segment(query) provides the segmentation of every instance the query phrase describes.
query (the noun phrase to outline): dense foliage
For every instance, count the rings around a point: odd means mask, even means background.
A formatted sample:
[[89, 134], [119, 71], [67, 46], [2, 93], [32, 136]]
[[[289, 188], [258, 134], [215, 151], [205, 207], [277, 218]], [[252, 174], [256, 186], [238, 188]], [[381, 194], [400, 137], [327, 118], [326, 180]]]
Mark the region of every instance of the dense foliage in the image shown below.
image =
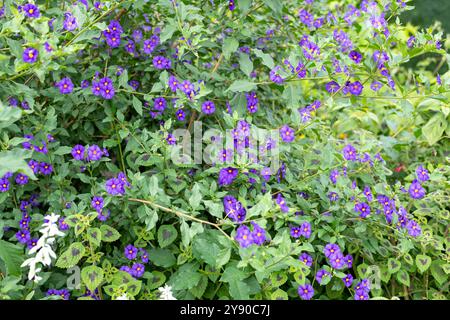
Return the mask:
[[397, 15], [414, 8], [399, 0], [315, 0], [293, 1], [272, 0], [200, 1], [175, 0], [127, 1], [8, 1], [0, 8], [0, 299], [448, 299], [450, 263], [449, 200], [450, 73], [439, 72], [448, 62], [447, 44], [438, 27], [425, 30], [401, 23]]

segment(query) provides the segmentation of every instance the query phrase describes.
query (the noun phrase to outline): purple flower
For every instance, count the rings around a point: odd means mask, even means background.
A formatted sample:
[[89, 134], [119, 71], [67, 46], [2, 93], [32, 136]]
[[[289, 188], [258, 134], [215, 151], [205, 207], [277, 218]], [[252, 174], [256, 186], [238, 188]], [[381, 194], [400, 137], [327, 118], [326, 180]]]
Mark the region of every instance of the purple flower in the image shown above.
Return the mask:
[[382, 86], [382, 83], [381, 83], [377, 81], [373, 81], [370, 86], [371, 89], [376, 92], [380, 90]]
[[84, 155], [85, 149], [83, 146], [78, 144], [73, 147], [71, 153], [74, 159], [77, 160], [82, 160], [84, 159]]
[[329, 277], [330, 275], [330, 273], [323, 269], [319, 269], [316, 274], [315, 278], [319, 284], [321, 284], [324, 277]]
[[154, 103], [154, 108], [155, 110], [163, 112], [165, 109], [167, 105], [165, 98], [161, 97], [157, 97], [159, 98], [155, 98]]
[[301, 22], [307, 26], [310, 27], [312, 27], [314, 22], [314, 18], [313, 15], [306, 10], [305, 9], [301, 9], [298, 14]]
[[343, 278], [342, 279], [344, 283], [347, 288], [352, 286], [353, 280], [353, 276], [350, 274], [348, 274]]
[[213, 114], [215, 111], [215, 106], [213, 102], [211, 101], [207, 101], [202, 104], [202, 112], [208, 115]]
[[339, 195], [335, 192], [331, 192], [328, 195], [328, 199], [329, 197], [330, 201], [334, 202], [338, 200], [339, 199]]
[[153, 59], [153, 66], [157, 69], [170, 69], [171, 67], [171, 62], [170, 60], [165, 58], [166, 57], [159, 56], [155, 56]]
[[176, 111], [176, 116], [179, 121], [184, 121], [185, 119], [186, 114], [185, 114], [184, 110], [180, 109]]
[[369, 205], [365, 203], [361, 202], [360, 203], [356, 203], [354, 207], [354, 210], [360, 213], [360, 217], [363, 218], [365, 218], [370, 214], [371, 210]]
[[286, 142], [290, 143], [291, 142], [295, 139], [295, 132], [292, 128], [287, 125], [285, 125], [279, 129], [280, 135], [283, 141]]
[[225, 168], [223, 168], [220, 170], [218, 180], [219, 186], [229, 185], [230, 184], [234, 181], [237, 176], [239, 172], [239, 170], [235, 168], [229, 167]]
[[417, 168], [416, 172], [417, 176], [420, 181], [425, 181], [429, 180], [429, 172], [421, 165]]
[[61, 94], [68, 94], [72, 92], [74, 87], [74, 86], [70, 78], [68, 77], [66, 77], [57, 82], [56, 85], [58, 87]]
[[301, 228], [299, 227], [291, 227], [290, 231], [290, 235], [295, 238], [299, 238], [301, 235]]
[[87, 152], [88, 156], [87, 157], [87, 161], [96, 161], [100, 160], [102, 156], [102, 152], [100, 148], [96, 145], [93, 145], [89, 147]]
[[414, 37], [413, 35], [409, 37], [407, 41], [407, 44], [408, 48], [412, 48], [414, 45], [416, 39], [415, 36]]
[[24, 185], [28, 183], [29, 179], [27, 175], [20, 173], [19, 173], [16, 175], [15, 182], [20, 185]]
[[138, 278], [142, 277], [145, 271], [145, 267], [144, 265], [139, 263], [134, 263], [131, 269], [132, 276]]
[[123, 186], [120, 180], [116, 178], [112, 178], [108, 180], [107, 179], [105, 186], [107, 192], [111, 195], [113, 195], [122, 194], [123, 188]]
[[233, 11], [235, 8], [235, 4], [234, 0], [229, 0], [229, 2], [228, 7], [230, 11]]
[[299, 256], [299, 260], [303, 262], [307, 267], [311, 267], [313, 263], [313, 259], [312, 258], [309, 254], [304, 252], [305, 253], [303, 253]]
[[32, 169], [33, 173], [36, 174], [39, 172], [39, 162], [35, 161], [36, 160], [33, 160], [33, 159], [28, 162], [28, 166]]
[[99, 212], [103, 209], [104, 201], [103, 197], [99, 196], [94, 196], [91, 202], [91, 204], [92, 208]]
[[69, 225], [66, 223], [64, 218], [60, 218], [58, 221], [58, 225], [60, 230], [63, 231], [65, 231], [69, 229]]
[[243, 222], [245, 220], [246, 216], [246, 210], [238, 200], [231, 196], [225, 196], [223, 200], [224, 210], [227, 218], [228, 217], [229, 217], [235, 221], [233, 222], [239, 223]]
[[412, 199], [420, 199], [424, 197], [426, 193], [426, 191], [425, 190], [417, 180], [414, 180], [411, 184], [409, 188], [409, 193]]
[[175, 145], [176, 143], [176, 138], [172, 135], [174, 134], [168, 133], [166, 140], [169, 145]]
[[355, 81], [355, 82], [349, 84], [349, 90], [351, 94], [356, 95], [360, 95], [362, 93], [363, 87], [363, 86], [359, 81]]
[[235, 240], [238, 241], [241, 247], [245, 248], [253, 244], [253, 238], [252, 234], [250, 230], [247, 226], [243, 225], [240, 225], [237, 229], [236, 233]]
[[300, 227], [301, 229], [301, 235], [305, 237], [306, 239], [310, 238], [312, 230], [311, 231], [311, 226], [309, 222], [303, 222]]
[[124, 254], [127, 259], [132, 260], [136, 258], [138, 250], [137, 249], [137, 248], [130, 244], [126, 246], [124, 250]]
[[308, 122], [311, 118], [311, 114], [309, 108], [301, 108], [297, 110], [300, 113], [301, 121], [304, 123]]
[[339, 91], [340, 89], [340, 88], [339, 84], [335, 81], [331, 81], [327, 83], [325, 87], [328, 92], [331, 93], [335, 93]]
[[101, 210], [99, 211], [98, 212], [97, 219], [102, 222], [106, 221], [109, 217], [111, 212], [109, 211], [111, 210]]
[[355, 161], [357, 160], [357, 152], [355, 148], [350, 144], [347, 144], [343, 149], [343, 153], [344, 157], [346, 160]]
[[362, 61], [362, 57], [361, 53], [357, 52], [359, 51], [353, 50], [351, 52], [350, 50], [349, 57], [357, 64], [358, 64]]
[[373, 200], [373, 196], [371, 190], [369, 186], [365, 186], [364, 191], [363, 189], [363, 193], [369, 203], [370, 202]]
[[40, 12], [39, 8], [35, 5], [31, 3], [27, 3], [29, 4], [25, 4], [22, 8], [22, 10], [27, 17], [32, 18], [36, 18], [40, 17]]
[[338, 252], [340, 252], [340, 249], [338, 245], [333, 243], [329, 243], [324, 247], [324, 251], [325, 257], [330, 258], [330, 257]]
[[26, 244], [30, 239], [30, 232], [28, 230], [24, 229], [19, 231], [15, 234], [16, 238], [20, 243]]
[[282, 67], [279, 66], [276, 66], [275, 68], [270, 71], [269, 77], [271, 81], [277, 84], [280, 84], [284, 82], [284, 79], [278, 74], [278, 70]]
[[335, 169], [330, 172], [330, 179], [334, 185], [335, 184], [336, 184], [338, 176], [340, 175], [339, 171], [336, 169]]
[[306, 285], [299, 285], [298, 289], [298, 293], [301, 299], [304, 300], [310, 300], [314, 295], [314, 291], [313, 287], [309, 284], [304, 284]]
[[339, 251], [337, 251], [329, 257], [329, 261], [332, 268], [337, 269], [342, 269], [345, 265], [345, 260], [343, 254]]
[[266, 240], [266, 234], [265, 230], [261, 227], [255, 222], [252, 221], [251, 223], [253, 226], [253, 230], [251, 234], [252, 240], [253, 238], [253, 243], [257, 245], [262, 245]]
[[70, 13], [65, 13], [65, 19], [63, 24], [63, 28], [68, 31], [72, 31], [74, 30], [78, 27], [78, 23], [76, 18]]
[[195, 89], [194, 86], [190, 81], [186, 80], [179, 85], [179, 88], [187, 95], [189, 95]]
[[130, 267], [128, 266], [123, 266], [118, 270], [123, 271], [128, 273], [128, 274], [132, 275], [132, 272]]
[[27, 248], [30, 249], [31, 249], [37, 245], [38, 239], [36, 238], [31, 238], [27, 243]]
[[0, 192], [6, 192], [8, 191], [10, 187], [10, 183], [8, 179], [6, 178], [1, 178], [0, 181]]
[[38, 50], [35, 49], [31, 47], [27, 48], [23, 51], [23, 61], [27, 63], [34, 63], [37, 61], [39, 53]]
[[416, 221], [412, 220], [409, 220], [406, 226], [408, 233], [410, 236], [415, 237], [419, 236], [421, 233], [421, 228]]
[[357, 290], [355, 293], [354, 299], [357, 300], [369, 300], [369, 296], [367, 292], [365, 290], [359, 289], [361, 290]]
[[50, 175], [52, 173], [53, 169], [52, 165], [48, 163], [44, 162], [41, 162], [39, 165], [39, 172], [44, 175]]
[[168, 83], [169, 87], [172, 92], [176, 92], [177, 89], [179, 85], [179, 81], [178, 80], [175, 76], [171, 75], [169, 78]]
[[70, 296], [70, 292], [66, 289], [57, 290], [55, 289], [49, 289], [46, 294], [48, 296], [59, 296], [64, 300], [69, 300]]
[[276, 198], [276, 202], [279, 206], [282, 212], [286, 212], [285, 213], [289, 211], [289, 208], [286, 203], [284, 198], [282, 197], [281, 193], [278, 193]]
[[149, 258], [148, 253], [147, 251], [141, 248], [139, 250], [141, 253], [141, 259], [142, 263], [147, 263], [149, 262]]
[[[98, 87], [97, 82], [95, 88], [94, 85], [94, 81], [93, 83], [93, 87], [92, 89], [95, 95], [99, 95], [96, 93], [99, 93], [104, 99], [108, 99], [108, 100], [113, 98], [115, 94], [115, 90], [111, 79], [107, 77], [103, 77], [105, 78], [100, 79], [98, 85]], [[96, 88], [99, 87], [99, 90]]]

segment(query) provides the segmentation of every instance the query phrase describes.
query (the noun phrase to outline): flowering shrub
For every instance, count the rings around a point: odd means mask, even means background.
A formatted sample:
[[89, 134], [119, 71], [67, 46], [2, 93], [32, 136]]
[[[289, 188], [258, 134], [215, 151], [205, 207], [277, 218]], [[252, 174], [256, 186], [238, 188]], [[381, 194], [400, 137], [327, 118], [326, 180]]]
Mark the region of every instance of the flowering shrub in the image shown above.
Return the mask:
[[[0, 299], [318, 299], [449, 299], [450, 246], [449, 227], [449, 124], [450, 73], [441, 71], [448, 56], [439, 26], [425, 30], [402, 25], [397, 15], [413, 8], [401, 0], [283, 1], [279, 0], [203, 1], [77, 1], [6, 1], [0, 11], [0, 139]], [[404, 65], [415, 57], [413, 69]]]

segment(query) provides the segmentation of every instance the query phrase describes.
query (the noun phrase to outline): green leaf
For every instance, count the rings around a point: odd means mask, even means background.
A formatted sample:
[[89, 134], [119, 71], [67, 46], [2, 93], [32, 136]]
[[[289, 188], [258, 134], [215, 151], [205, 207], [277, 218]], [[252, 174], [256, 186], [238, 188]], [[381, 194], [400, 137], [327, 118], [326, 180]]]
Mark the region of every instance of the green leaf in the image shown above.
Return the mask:
[[272, 69], [275, 67], [275, 64], [272, 57], [268, 54], [259, 49], [253, 49], [254, 54], [259, 58], [263, 59], [262, 60], [262, 63], [269, 68]]
[[208, 277], [204, 275], [203, 275], [200, 280], [198, 284], [188, 291], [198, 299], [201, 299], [203, 295], [204, 294], [208, 284]]
[[200, 187], [198, 183], [195, 183], [194, 186], [191, 191], [191, 195], [189, 198], [189, 203], [193, 210], [195, 210], [200, 206], [200, 202], [202, 198], [202, 193], [201, 195]]
[[401, 267], [401, 262], [398, 260], [393, 258], [389, 258], [388, 260], [387, 267], [388, 265], [388, 270], [390, 274], [393, 274], [399, 271]]
[[102, 233], [100, 229], [98, 228], [89, 228], [87, 231], [87, 237], [90, 242], [99, 247], [102, 239]]
[[137, 98], [134, 96], [133, 95], [132, 104], [134, 109], [135, 109], [138, 114], [142, 116], [143, 112], [142, 106], [142, 102]]
[[69, 268], [75, 266], [80, 260], [83, 256], [85, 252], [85, 248], [81, 242], [73, 242], [66, 251], [62, 253], [56, 262], [55, 266], [62, 268]]
[[[168, 39], [170, 39], [175, 31], [177, 30], [177, 26], [176, 26], [174, 21], [172, 20], [172, 24], [170, 24], [166, 23], [160, 35], [160, 42], [162, 43]], [[167, 19], [170, 21], [172, 19]]]
[[402, 269], [397, 272], [396, 277], [399, 282], [409, 287], [410, 283], [410, 279], [409, 274], [404, 270]]
[[0, 240], [0, 258], [4, 263], [6, 267], [6, 270], [9, 275], [17, 276], [21, 276], [21, 271], [20, 266], [23, 261], [23, 248], [19, 246], [3, 240]]
[[448, 281], [449, 278], [441, 267], [444, 263], [442, 260], [436, 260], [431, 263], [430, 271], [437, 283], [441, 286], [447, 281]]
[[162, 225], [158, 230], [157, 236], [158, 240], [158, 242], [161, 248], [167, 247], [169, 245], [177, 238], [178, 234], [177, 230], [171, 225]]
[[447, 123], [442, 113], [436, 113], [422, 128], [422, 132], [430, 146], [436, 143], [442, 136], [444, 132], [447, 127]]
[[72, 150], [72, 148], [67, 146], [61, 146], [52, 153], [56, 155], [61, 155], [70, 154]]
[[163, 285], [166, 281], [166, 277], [162, 272], [156, 271], [152, 271], [151, 273], [147, 272], [145, 273], [143, 277], [149, 280], [147, 282], [147, 287], [151, 290], [153, 290]]
[[271, 300], [288, 300], [288, 296], [286, 292], [281, 289], [276, 289], [271, 295]]
[[22, 109], [20, 108], [15, 108], [7, 107], [3, 106], [0, 101], [0, 129], [7, 128], [12, 124], [21, 118], [22, 114]]
[[100, 228], [101, 233], [101, 237], [102, 241], [107, 242], [112, 242], [118, 240], [121, 236], [121, 234], [115, 229], [114, 228], [107, 225], [101, 225]]
[[223, 215], [223, 205], [220, 203], [216, 203], [210, 200], [204, 200], [203, 202], [211, 215], [220, 219], [222, 219]]
[[212, 232], [204, 232], [204, 233], [197, 235], [194, 239], [192, 247], [193, 254], [198, 260], [203, 261], [211, 266], [219, 268], [224, 265], [229, 261], [231, 254], [231, 249], [224, 246], [217, 241], [216, 234]]
[[242, 52], [238, 55], [240, 55], [239, 59], [240, 69], [249, 77], [251, 72], [253, 71], [253, 64], [248, 54]]
[[176, 263], [176, 259], [174, 254], [169, 250], [167, 249], [156, 248], [148, 251], [148, 255], [150, 260], [154, 265], [166, 268], [168, 268], [172, 266]]
[[183, 265], [173, 274], [168, 282], [169, 285], [172, 286], [173, 290], [179, 290], [190, 289], [198, 284], [202, 276], [198, 271], [200, 265], [197, 263], [187, 263]]
[[417, 255], [415, 261], [416, 261], [416, 265], [420, 272], [423, 273], [430, 267], [431, 263], [431, 258], [428, 256], [420, 254], [421, 255]]
[[229, 59], [232, 53], [233, 53], [238, 49], [239, 43], [235, 38], [229, 37], [230, 38], [226, 38], [223, 42], [222, 49], [223, 54], [226, 59]]
[[2, 176], [7, 172], [15, 172], [20, 171], [25, 173], [29, 177], [34, 180], [37, 180], [33, 172], [25, 160], [31, 156], [31, 152], [29, 150], [19, 149], [14, 149], [7, 151], [0, 151], [0, 176]]
[[142, 286], [142, 282], [137, 280], [131, 280], [127, 285], [126, 290], [127, 294], [130, 294], [131, 296], [135, 296], [139, 294], [140, 291]]
[[225, 93], [229, 91], [236, 92], [248, 92], [253, 90], [257, 87], [255, 83], [247, 80], [235, 80], [230, 86], [229, 88], [225, 90]]
[[144, 220], [146, 226], [146, 230], [148, 231], [152, 230], [155, 226], [157, 221], [158, 221], [158, 215], [156, 211], [152, 209], [145, 205], [143, 205], [137, 209], [139, 217]]
[[102, 282], [104, 277], [104, 273], [102, 269], [100, 267], [96, 266], [89, 266], [84, 268], [83, 268], [81, 272], [81, 278], [83, 282], [90, 291], [94, 291]]
[[282, 13], [283, 5], [281, 1], [279, 0], [263, 0], [264, 3], [269, 7], [270, 7], [277, 17], [280, 17]]

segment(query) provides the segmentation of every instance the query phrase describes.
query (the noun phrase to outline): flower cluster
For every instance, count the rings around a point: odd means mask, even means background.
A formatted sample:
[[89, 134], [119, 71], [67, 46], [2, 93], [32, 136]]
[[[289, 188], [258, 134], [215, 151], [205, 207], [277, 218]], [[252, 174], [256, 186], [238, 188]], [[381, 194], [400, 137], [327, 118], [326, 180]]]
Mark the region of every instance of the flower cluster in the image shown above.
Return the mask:
[[131, 185], [128, 181], [126, 175], [122, 172], [120, 172], [116, 178], [112, 178], [107, 180], [105, 184], [105, 188], [108, 194], [113, 195], [124, 195], [125, 193], [125, 187], [131, 187]]
[[128, 273], [132, 276], [136, 278], [142, 277], [145, 271], [145, 264], [149, 263], [149, 259], [148, 254], [146, 250], [142, 248], [137, 248], [130, 244], [124, 248], [124, 255], [127, 260], [135, 261], [139, 256], [140, 262], [133, 262], [132, 267], [125, 265], [119, 269]]
[[43, 234], [38, 240], [35, 246], [30, 249], [28, 253], [30, 255], [35, 255], [35, 256], [24, 261], [21, 267], [29, 267], [28, 279], [34, 281], [36, 283], [43, 279], [38, 274], [42, 269], [37, 265], [41, 264], [44, 266], [50, 266], [52, 259], [56, 259], [56, 255], [51, 246], [55, 242], [56, 236], [64, 236], [64, 233], [59, 230], [56, 224], [60, 216], [53, 213], [51, 215], [44, 216], [44, 222], [41, 229], [39, 231]]
[[244, 248], [248, 247], [253, 244], [260, 246], [267, 241], [266, 232], [263, 228], [256, 223], [257, 222], [252, 221], [251, 223], [252, 227], [252, 231], [251, 229], [245, 225], [241, 225], [237, 228], [236, 232], [235, 239], [240, 245], [240, 246]]

